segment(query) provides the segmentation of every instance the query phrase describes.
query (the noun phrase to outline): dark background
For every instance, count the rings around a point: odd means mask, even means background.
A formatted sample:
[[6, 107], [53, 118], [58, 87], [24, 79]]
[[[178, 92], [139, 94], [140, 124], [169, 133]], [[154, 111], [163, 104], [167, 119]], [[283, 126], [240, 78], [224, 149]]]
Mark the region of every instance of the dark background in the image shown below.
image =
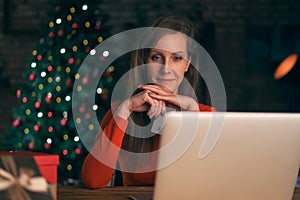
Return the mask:
[[[281, 81], [274, 80], [273, 73], [279, 62], [291, 53], [300, 52], [300, 0], [170, 0], [166, 1], [160, 0], [104, 0], [99, 2], [100, 8], [109, 15], [106, 25], [111, 27], [111, 35], [130, 28], [146, 25], [161, 14], [180, 13], [188, 13], [198, 26], [200, 34], [198, 38], [214, 60], [219, 69], [225, 84], [229, 111], [272, 112], [281, 112], [292, 111], [288, 106], [291, 98], [289, 94], [290, 86]], [[26, 64], [26, 60], [31, 56], [31, 52], [41, 36], [42, 32], [48, 22], [48, 13], [51, 8], [50, 0], [0, 0], [0, 7], [0, 132], [9, 127], [12, 119], [12, 108], [17, 107], [18, 103], [15, 94], [18, 85], [22, 83], [22, 75]]]

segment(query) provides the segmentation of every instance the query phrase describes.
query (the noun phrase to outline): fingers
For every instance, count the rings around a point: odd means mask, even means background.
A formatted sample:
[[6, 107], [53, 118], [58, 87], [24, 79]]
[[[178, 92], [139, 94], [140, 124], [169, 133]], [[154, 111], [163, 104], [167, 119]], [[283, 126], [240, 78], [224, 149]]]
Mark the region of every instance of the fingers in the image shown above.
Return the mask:
[[131, 97], [129, 102], [131, 103], [129, 105], [130, 109], [128, 110], [133, 111], [141, 112], [146, 111], [147, 111], [147, 115], [148, 115], [150, 119], [155, 117], [155, 118], [162, 114], [164, 114], [166, 111], [166, 103], [164, 100], [156, 99], [151, 96], [152, 92], [148, 90], [144, 90], [144, 91], [135, 95]]
[[156, 118], [157, 117], [160, 115], [165, 113], [166, 111], [166, 105], [164, 101], [152, 99], [151, 97], [148, 97], [144, 99], [145, 101], [146, 102], [150, 104], [150, 107], [147, 113], [147, 115], [148, 115], [150, 119], [154, 117]]
[[163, 95], [169, 95], [173, 93], [173, 92], [166, 87], [162, 85], [141, 85], [140, 88], [142, 89], [151, 91], [151, 92]]

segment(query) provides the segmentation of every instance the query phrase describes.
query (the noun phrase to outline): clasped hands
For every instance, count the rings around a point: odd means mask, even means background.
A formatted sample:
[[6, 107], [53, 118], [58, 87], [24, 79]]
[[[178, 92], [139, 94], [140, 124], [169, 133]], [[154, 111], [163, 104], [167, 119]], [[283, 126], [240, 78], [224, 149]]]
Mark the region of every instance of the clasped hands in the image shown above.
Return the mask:
[[178, 110], [198, 110], [198, 103], [192, 98], [187, 96], [176, 94], [163, 85], [153, 84], [145, 84], [147, 85], [142, 85], [138, 88], [140, 92], [134, 94], [128, 99], [127, 99], [119, 105], [116, 111], [116, 114], [123, 118], [128, 119], [128, 118], [132, 112], [146, 112], [150, 119], [155, 118], [160, 115], [165, 113], [167, 107]]

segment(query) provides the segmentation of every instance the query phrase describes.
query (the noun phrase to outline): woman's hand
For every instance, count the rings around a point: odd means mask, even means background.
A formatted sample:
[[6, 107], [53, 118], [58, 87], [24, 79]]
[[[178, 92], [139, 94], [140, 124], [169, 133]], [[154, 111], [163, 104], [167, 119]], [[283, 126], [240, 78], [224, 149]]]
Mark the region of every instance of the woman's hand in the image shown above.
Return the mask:
[[166, 109], [166, 105], [164, 101], [163, 100], [155, 99], [150, 96], [151, 92], [151, 91], [148, 90], [144, 90], [134, 95], [120, 104], [117, 109], [116, 112], [119, 116], [125, 119], [129, 119], [128, 118], [132, 112], [146, 112], [150, 119], [151, 118], [156, 117], [161, 114], [165, 113]]
[[154, 99], [161, 100], [165, 102], [167, 106], [175, 108], [177, 107], [177, 109], [179, 108], [183, 110], [199, 110], [198, 104], [193, 98], [186, 96], [176, 94], [164, 86], [160, 85], [143, 85], [139, 87], [147, 91], [150, 91], [149, 96]]

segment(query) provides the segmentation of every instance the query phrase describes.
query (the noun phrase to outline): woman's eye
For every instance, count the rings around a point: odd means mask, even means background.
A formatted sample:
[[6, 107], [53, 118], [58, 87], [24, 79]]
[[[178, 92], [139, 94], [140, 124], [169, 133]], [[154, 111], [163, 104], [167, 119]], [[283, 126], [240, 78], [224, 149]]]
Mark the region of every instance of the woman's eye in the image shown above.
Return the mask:
[[178, 62], [184, 59], [183, 58], [182, 56], [174, 56], [173, 59], [174, 61]]
[[151, 58], [152, 61], [162, 62], [163, 60], [163, 58], [159, 55], [152, 55]]

